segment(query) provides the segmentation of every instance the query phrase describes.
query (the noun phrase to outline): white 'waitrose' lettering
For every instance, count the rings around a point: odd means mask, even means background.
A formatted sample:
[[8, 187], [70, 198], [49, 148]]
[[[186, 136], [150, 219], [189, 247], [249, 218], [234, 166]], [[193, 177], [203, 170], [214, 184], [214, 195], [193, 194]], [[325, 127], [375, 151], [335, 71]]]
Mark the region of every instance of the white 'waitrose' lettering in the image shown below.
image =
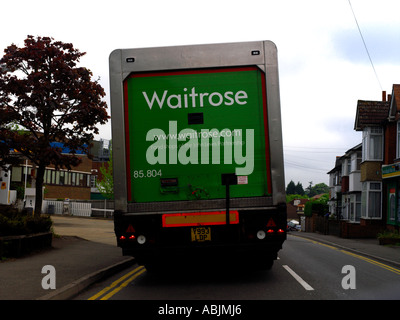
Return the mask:
[[165, 102], [169, 108], [174, 109], [194, 107], [203, 107], [207, 103], [212, 106], [219, 106], [223, 105], [230, 106], [234, 104], [243, 105], [247, 104], [247, 100], [248, 96], [246, 92], [242, 90], [235, 92], [231, 91], [227, 91], [224, 93], [214, 92], [210, 93], [206, 92], [201, 93], [197, 93], [194, 86], [188, 94], [187, 91], [187, 87], [182, 90], [186, 93], [180, 94], [172, 94], [168, 95], [168, 90], [164, 90], [163, 94], [160, 97], [155, 90], [150, 100], [147, 92], [143, 91], [142, 93], [150, 110], [156, 102], [161, 110]]

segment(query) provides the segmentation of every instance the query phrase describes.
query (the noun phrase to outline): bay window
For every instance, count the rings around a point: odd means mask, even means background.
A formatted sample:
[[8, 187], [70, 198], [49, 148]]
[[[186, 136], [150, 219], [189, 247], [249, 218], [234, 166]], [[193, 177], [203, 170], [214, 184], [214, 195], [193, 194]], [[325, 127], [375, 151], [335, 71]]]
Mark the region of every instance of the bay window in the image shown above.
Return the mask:
[[363, 182], [362, 185], [361, 209], [361, 214], [363, 218], [381, 218], [381, 182], [373, 182]]
[[357, 153], [359, 152], [353, 152], [351, 156], [351, 168], [350, 172], [360, 171], [360, 165], [362, 160], [361, 158], [361, 154]]
[[363, 152], [362, 157], [362, 161], [383, 161], [383, 131], [382, 127], [367, 127], [363, 130], [362, 147]]

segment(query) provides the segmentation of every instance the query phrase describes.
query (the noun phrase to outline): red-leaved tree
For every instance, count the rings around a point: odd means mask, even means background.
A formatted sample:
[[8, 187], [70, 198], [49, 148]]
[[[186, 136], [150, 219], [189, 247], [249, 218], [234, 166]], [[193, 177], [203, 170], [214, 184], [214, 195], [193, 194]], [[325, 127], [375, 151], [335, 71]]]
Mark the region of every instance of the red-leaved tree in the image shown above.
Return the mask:
[[[65, 168], [70, 169], [80, 163], [80, 158], [75, 154], [79, 151], [88, 152], [88, 148], [98, 130], [97, 125], [106, 123], [109, 117], [106, 110], [106, 103], [101, 99], [106, 95], [98, 81], [93, 81], [91, 71], [86, 68], [78, 66], [81, 57], [85, 54], [74, 48], [72, 44], [60, 42], [48, 37], [38, 37], [28, 36], [21, 48], [13, 44], [6, 48], [3, 56], [0, 60], [0, 164], [14, 164], [21, 154], [37, 166], [36, 181], [36, 190], [35, 215], [40, 215], [43, 197], [42, 190], [46, 166], [53, 165], [58, 169]], [[60, 142], [70, 150], [70, 154], [62, 154], [61, 148], [53, 147], [52, 142]]]

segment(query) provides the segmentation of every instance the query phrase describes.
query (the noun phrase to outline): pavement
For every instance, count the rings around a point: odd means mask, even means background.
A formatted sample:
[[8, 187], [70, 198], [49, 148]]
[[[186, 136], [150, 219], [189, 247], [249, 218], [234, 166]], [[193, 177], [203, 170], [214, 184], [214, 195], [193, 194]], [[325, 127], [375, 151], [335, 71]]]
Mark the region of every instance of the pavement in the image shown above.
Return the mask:
[[[117, 247], [113, 229], [113, 221], [88, 218], [82, 218], [59, 216], [52, 216], [54, 233], [58, 236], [53, 238], [52, 247], [15, 259], [8, 259], [0, 263], [0, 300], [68, 300], [92, 284], [134, 264], [134, 258], [122, 256], [121, 249]], [[324, 235], [316, 233], [296, 232], [290, 232], [289, 236], [303, 237], [307, 239], [336, 247], [348, 251], [400, 268], [400, 246], [381, 246], [376, 239], [345, 239], [330, 235]], [[41, 270], [48, 265], [54, 266], [56, 274], [56, 289], [42, 289], [42, 281], [48, 276], [47, 272]]]
[[[0, 263], [0, 300], [68, 300], [92, 284], [134, 264], [135, 260], [131, 257], [122, 256], [122, 250], [116, 244], [113, 220], [107, 220], [59, 216], [52, 216], [54, 236], [51, 248], [41, 250], [22, 257], [9, 259]], [[49, 273], [41, 270], [48, 265], [53, 266], [55, 270], [56, 289], [42, 289], [42, 281]]]

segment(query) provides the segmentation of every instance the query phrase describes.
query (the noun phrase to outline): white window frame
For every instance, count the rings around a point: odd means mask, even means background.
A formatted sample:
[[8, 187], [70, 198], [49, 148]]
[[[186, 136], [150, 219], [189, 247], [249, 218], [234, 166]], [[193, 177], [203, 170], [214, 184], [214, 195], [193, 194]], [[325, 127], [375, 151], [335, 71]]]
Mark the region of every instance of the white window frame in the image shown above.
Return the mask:
[[362, 155], [357, 152], [355, 152], [351, 154], [351, 166], [350, 173], [358, 171], [360, 171], [360, 165], [362, 160], [361, 156]]
[[354, 222], [358, 222], [360, 221], [361, 211], [361, 193], [354, 193], [356, 194], [351, 194], [350, 199], [350, 210], [349, 221]]
[[396, 140], [397, 138], [396, 145], [396, 158], [400, 158], [400, 121], [398, 121], [397, 124], [397, 131]]
[[341, 219], [344, 220], [349, 220], [350, 208], [350, 196], [347, 195], [343, 195], [342, 198], [342, 214]]
[[351, 165], [350, 158], [344, 158], [342, 161], [342, 176], [348, 176], [350, 174], [351, 170]]
[[[362, 145], [362, 161], [383, 161], [383, 148], [384, 144], [383, 137], [383, 127], [367, 127], [363, 130]], [[380, 138], [380, 150], [376, 149], [375, 140]]]
[[[362, 187], [361, 210], [361, 217], [368, 219], [382, 219], [382, 183], [378, 181], [368, 181], [362, 183]], [[372, 201], [379, 193], [379, 204], [373, 204]], [[373, 208], [378, 209], [378, 212], [372, 212]]]

